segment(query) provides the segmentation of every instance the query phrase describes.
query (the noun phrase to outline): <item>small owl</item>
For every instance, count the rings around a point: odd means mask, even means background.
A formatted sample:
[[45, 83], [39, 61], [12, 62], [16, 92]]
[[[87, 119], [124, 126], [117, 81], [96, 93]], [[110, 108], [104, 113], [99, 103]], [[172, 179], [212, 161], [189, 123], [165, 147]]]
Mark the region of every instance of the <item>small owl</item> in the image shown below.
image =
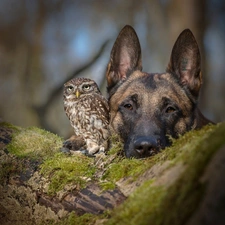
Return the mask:
[[88, 154], [93, 155], [98, 152], [105, 151], [108, 147], [108, 139], [109, 133], [108, 129], [109, 119], [109, 108], [107, 100], [102, 95], [97, 85], [93, 80], [86, 78], [75, 78], [64, 84], [64, 108], [65, 112], [69, 119], [71, 124], [74, 129], [75, 135], [82, 137], [85, 141]]

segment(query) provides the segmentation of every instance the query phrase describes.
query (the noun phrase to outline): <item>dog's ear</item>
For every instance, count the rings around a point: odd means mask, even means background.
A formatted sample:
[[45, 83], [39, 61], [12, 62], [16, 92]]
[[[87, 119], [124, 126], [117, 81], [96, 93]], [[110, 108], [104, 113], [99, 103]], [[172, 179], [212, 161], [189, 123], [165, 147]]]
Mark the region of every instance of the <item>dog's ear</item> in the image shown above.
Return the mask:
[[121, 30], [116, 40], [112, 49], [110, 57], [110, 61], [108, 65], [107, 72], [106, 77], [107, 75], [108, 90], [109, 90], [117, 84], [127, 79], [127, 78], [132, 71], [137, 70], [142, 70], [141, 49], [138, 37], [135, 31], [131, 26], [127, 25]]
[[172, 73], [178, 79], [182, 86], [186, 87], [191, 93], [193, 96], [197, 97], [202, 83], [201, 68], [201, 60], [200, 53], [197, 42], [196, 42], [195, 38], [192, 33], [189, 29], [185, 29], [179, 36], [174, 45], [171, 55], [170, 61], [167, 68], [167, 72]]

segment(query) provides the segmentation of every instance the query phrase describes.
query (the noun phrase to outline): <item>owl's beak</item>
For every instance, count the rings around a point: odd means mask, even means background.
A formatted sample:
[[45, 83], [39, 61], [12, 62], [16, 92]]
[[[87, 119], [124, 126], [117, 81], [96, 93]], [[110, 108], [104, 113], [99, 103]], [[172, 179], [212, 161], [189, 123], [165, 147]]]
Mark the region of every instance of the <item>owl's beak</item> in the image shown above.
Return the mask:
[[77, 89], [75, 93], [75, 94], [78, 99], [80, 95], [80, 93]]

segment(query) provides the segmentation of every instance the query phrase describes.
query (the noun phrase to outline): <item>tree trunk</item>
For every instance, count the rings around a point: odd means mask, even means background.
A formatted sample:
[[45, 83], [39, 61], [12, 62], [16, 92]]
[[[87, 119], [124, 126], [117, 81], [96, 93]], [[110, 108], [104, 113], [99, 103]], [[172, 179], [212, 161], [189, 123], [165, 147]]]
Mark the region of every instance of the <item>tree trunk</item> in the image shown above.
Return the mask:
[[[22, 133], [27, 137], [26, 141], [32, 142], [30, 137], [35, 135], [34, 140], [40, 137], [39, 131], [29, 129], [30, 133], [23, 133], [26, 129], [16, 128], [2, 122], [0, 126], [0, 212], [0, 224], [104, 224], [155, 224], [159, 220], [159, 224], [204, 224], [222, 224], [225, 218], [225, 207], [221, 200], [225, 198], [225, 192], [223, 186], [224, 181], [223, 174], [225, 170], [223, 163], [225, 159], [225, 142], [224, 138], [225, 124], [214, 126], [209, 126], [202, 130], [189, 133], [175, 142], [174, 146], [165, 150], [151, 158], [142, 160], [134, 159], [126, 159], [116, 154], [100, 155], [88, 160], [88, 168], [96, 170], [89, 178], [86, 172], [79, 176], [86, 184], [69, 182], [50, 194], [49, 190], [53, 175], [56, 171], [60, 170], [60, 166], [53, 168], [51, 172], [46, 175], [42, 170], [44, 165], [49, 159], [60, 153], [54, 152], [48, 157], [35, 157], [31, 154], [23, 155], [21, 150], [18, 154], [19, 145]], [[104, 189], [102, 185], [108, 182], [115, 183], [110, 189]], [[85, 156], [74, 155], [76, 156], [66, 156], [68, 160], [78, 157], [87, 160]], [[42, 133], [43, 138], [51, 139], [50, 133]], [[71, 223], [71, 215], [76, 215], [77, 221]], [[116, 175], [120, 166], [122, 175]], [[90, 215], [89, 219], [84, 220], [84, 215]], [[154, 195], [160, 190], [161, 196]], [[204, 192], [201, 191], [204, 183]], [[52, 141], [52, 147], [56, 141]], [[156, 204], [159, 200], [160, 204]]]

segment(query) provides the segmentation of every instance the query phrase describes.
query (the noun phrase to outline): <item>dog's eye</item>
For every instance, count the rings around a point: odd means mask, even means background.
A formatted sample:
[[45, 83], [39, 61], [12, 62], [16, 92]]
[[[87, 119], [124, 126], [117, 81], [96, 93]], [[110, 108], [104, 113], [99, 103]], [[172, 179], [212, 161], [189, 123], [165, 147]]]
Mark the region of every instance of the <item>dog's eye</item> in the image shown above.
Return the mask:
[[167, 107], [165, 112], [169, 114], [170, 113], [172, 113], [176, 111], [177, 110], [173, 107], [169, 106], [170, 107]]
[[133, 106], [130, 104], [125, 104], [124, 107], [125, 108], [129, 110], [133, 110]]

